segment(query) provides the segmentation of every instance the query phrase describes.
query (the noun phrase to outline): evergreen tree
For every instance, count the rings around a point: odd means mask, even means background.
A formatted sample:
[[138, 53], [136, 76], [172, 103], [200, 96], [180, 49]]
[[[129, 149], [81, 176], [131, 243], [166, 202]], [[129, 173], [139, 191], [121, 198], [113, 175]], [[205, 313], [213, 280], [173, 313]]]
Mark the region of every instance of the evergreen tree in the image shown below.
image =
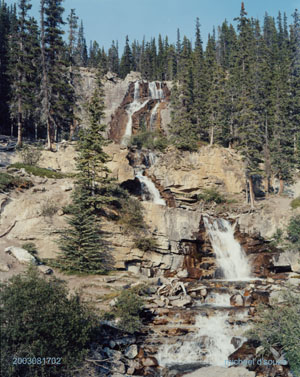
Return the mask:
[[84, 34], [84, 32], [83, 21], [81, 20], [80, 26], [78, 32], [77, 40], [77, 44], [75, 54], [75, 61], [76, 65], [83, 67], [86, 67], [88, 62], [88, 57], [86, 41]]
[[78, 176], [71, 206], [71, 216], [69, 219], [69, 228], [63, 231], [60, 240], [60, 247], [63, 253], [60, 264], [65, 269], [81, 272], [102, 273], [112, 268], [112, 260], [107, 251], [108, 247], [103, 238], [100, 232], [100, 227], [97, 215], [104, 205], [110, 201], [109, 197], [101, 194], [101, 189], [112, 181], [108, 176], [109, 170], [106, 166], [109, 157], [103, 150], [103, 146], [107, 145], [108, 141], [104, 138], [102, 134], [105, 130], [105, 126], [101, 124], [104, 108], [103, 90], [100, 78], [100, 72], [97, 73], [97, 85], [92, 97], [87, 106], [89, 118], [89, 129], [80, 130], [78, 146], [79, 155], [77, 159], [77, 164]]
[[22, 147], [22, 139], [23, 131], [26, 119], [30, 117], [37, 104], [35, 98], [38, 94], [36, 84], [36, 77], [38, 77], [38, 71], [37, 38], [34, 34], [34, 29], [35, 25], [27, 17], [28, 12], [31, 8], [30, 0], [19, 0], [18, 6], [19, 8], [19, 14], [18, 23], [12, 35], [11, 42], [11, 69], [10, 73], [12, 78], [13, 86], [13, 94], [11, 98], [11, 115], [14, 120], [16, 118], [18, 130], [18, 138], [17, 145]]
[[120, 64], [120, 74], [121, 78], [125, 78], [128, 73], [132, 70], [132, 54], [131, 49], [129, 45], [129, 39], [127, 35], [126, 37], [126, 42], [125, 44], [123, 56], [122, 56]]
[[108, 52], [108, 70], [117, 74], [118, 76], [119, 72], [119, 60], [118, 47], [118, 43], [115, 44], [115, 41], [112, 41], [112, 44]]
[[9, 107], [10, 87], [10, 78], [8, 73], [10, 56], [9, 53], [9, 44], [10, 22], [10, 17], [9, 10], [4, 0], [2, 0], [0, 4], [0, 127], [3, 132], [9, 132], [9, 128], [7, 127], [10, 123]]
[[78, 23], [78, 17], [76, 16], [75, 9], [71, 9], [69, 16], [67, 18], [68, 26], [69, 28], [68, 33], [68, 59], [70, 63], [71, 68], [74, 64], [75, 52], [77, 35]]
[[61, 5], [62, 0], [41, 0], [41, 41], [42, 63], [43, 74], [42, 79], [43, 109], [44, 116], [47, 129], [48, 149], [53, 150], [53, 142], [58, 140], [58, 136], [59, 132], [68, 132], [73, 122], [74, 91], [70, 83], [70, 79], [67, 65], [64, 42], [62, 38], [63, 32], [61, 28], [64, 23], [62, 16], [64, 9]]

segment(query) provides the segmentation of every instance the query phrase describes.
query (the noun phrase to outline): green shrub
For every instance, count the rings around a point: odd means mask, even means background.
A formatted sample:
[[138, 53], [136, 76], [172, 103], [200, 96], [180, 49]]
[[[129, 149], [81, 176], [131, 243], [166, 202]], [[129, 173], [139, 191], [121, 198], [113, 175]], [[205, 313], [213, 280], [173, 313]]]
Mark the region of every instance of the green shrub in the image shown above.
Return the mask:
[[291, 201], [290, 206], [293, 208], [291, 209], [295, 209], [299, 207], [300, 207], [300, 196], [296, 198]]
[[139, 149], [145, 148], [147, 149], [163, 151], [167, 148], [168, 144], [169, 144], [167, 138], [164, 136], [159, 132], [152, 132], [147, 130], [143, 130], [136, 135], [132, 136], [130, 143], [131, 146], [135, 146]]
[[119, 319], [118, 326], [123, 330], [132, 333], [139, 331], [142, 325], [140, 317], [141, 312], [143, 307], [143, 302], [142, 298], [138, 294], [133, 292], [133, 291], [129, 289], [123, 291], [118, 298], [114, 310], [115, 317]]
[[288, 241], [289, 241], [296, 246], [300, 247], [300, 215], [298, 215], [296, 216], [291, 218], [288, 225], [287, 230], [287, 237]]
[[32, 166], [37, 164], [40, 159], [42, 152], [42, 148], [40, 147], [35, 147], [27, 145], [23, 145], [23, 147], [17, 151], [20, 156], [22, 161], [25, 165], [30, 165]]
[[[80, 365], [88, 351], [91, 338], [97, 325], [95, 316], [87, 306], [82, 304], [78, 295], [70, 296], [62, 281], [52, 278], [48, 281], [40, 277], [36, 269], [32, 267], [25, 274], [14, 276], [8, 283], [0, 285], [1, 341], [1, 372], [3, 377], [55, 377], [74, 376], [73, 369]], [[61, 359], [61, 365], [45, 365], [13, 364], [14, 357], [25, 358], [46, 358], [51, 357]]]
[[36, 245], [34, 243], [30, 242], [23, 244], [22, 247], [23, 249], [27, 250], [30, 254], [34, 256], [37, 255], [38, 251]]
[[135, 247], [143, 251], [149, 251], [154, 249], [158, 247], [157, 242], [154, 238], [136, 238], [134, 242], [134, 247]]
[[146, 228], [146, 225], [144, 221], [143, 214], [143, 208], [139, 200], [133, 197], [124, 198], [120, 199], [121, 208], [120, 213], [120, 218], [119, 220], [120, 224], [124, 225], [125, 229], [131, 231], [140, 231]]
[[49, 169], [37, 167], [37, 166], [28, 165], [23, 163], [15, 163], [9, 166], [9, 168], [13, 168], [20, 169], [24, 168], [25, 170], [28, 174], [32, 174], [35, 176], [50, 178], [59, 179], [66, 178], [72, 176], [69, 174], [64, 174], [60, 172], [53, 171]]
[[41, 215], [44, 217], [50, 217], [54, 216], [57, 212], [59, 208], [54, 201], [48, 199], [42, 204], [41, 209]]
[[204, 189], [202, 193], [200, 194], [198, 194], [197, 199], [200, 201], [204, 201], [205, 203], [209, 203], [214, 202], [217, 204], [225, 203], [226, 201], [226, 200], [223, 195], [219, 193], [216, 189], [212, 188], [210, 189]]
[[252, 329], [247, 332], [246, 336], [260, 341], [266, 355], [271, 355], [270, 347], [273, 347], [281, 349], [290, 365], [295, 377], [300, 375], [300, 293], [294, 294], [287, 290], [281, 294], [285, 302], [277, 303], [273, 307], [263, 306], [258, 307], [258, 315], [259, 321], [254, 324]]
[[0, 191], [5, 191], [16, 188], [25, 189], [32, 187], [33, 185], [31, 181], [23, 179], [19, 177], [16, 177], [10, 174], [6, 173], [0, 173]]

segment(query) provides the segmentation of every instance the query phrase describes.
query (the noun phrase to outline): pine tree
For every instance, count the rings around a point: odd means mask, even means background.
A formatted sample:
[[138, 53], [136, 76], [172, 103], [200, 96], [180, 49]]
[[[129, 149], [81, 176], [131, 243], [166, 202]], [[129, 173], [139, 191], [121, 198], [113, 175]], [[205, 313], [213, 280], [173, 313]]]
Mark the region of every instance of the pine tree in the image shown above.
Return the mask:
[[118, 47], [118, 43], [115, 44], [115, 41], [112, 41], [112, 44], [108, 52], [108, 70], [117, 74], [118, 76], [119, 72], [119, 60]]
[[121, 59], [120, 66], [120, 74], [121, 78], [125, 78], [128, 73], [132, 70], [132, 54], [131, 49], [129, 45], [129, 39], [127, 35], [124, 49], [124, 52]]
[[59, 241], [59, 245], [62, 252], [62, 256], [58, 262], [58, 266], [65, 270], [84, 273], [89, 273], [100, 274], [104, 273], [112, 268], [112, 261], [111, 257], [108, 253], [108, 247], [103, 239], [101, 235], [99, 222], [89, 202], [89, 192], [85, 190], [82, 186], [78, 185], [74, 191], [71, 209], [71, 215], [68, 220], [69, 227], [63, 230]]
[[62, 30], [63, 21], [62, 16], [64, 9], [61, 5], [62, 0], [41, 0], [41, 41], [42, 63], [43, 74], [42, 78], [43, 110], [47, 131], [48, 146], [49, 150], [53, 150], [53, 142], [58, 140], [58, 134], [62, 132], [68, 132], [73, 122], [73, 108], [75, 100], [74, 95], [74, 91], [70, 83], [70, 79], [67, 66], [65, 46], [62, 37], [64, 33]]
[[75, 51], [75, 49], [78, 25], [78, 17], [76, 16], [75, 9], [71, 9], [69, 16], [67, 18], [68, 26], [69, 28], [68, 33], [69, 31], [68, 38], [68, 57], [69, 63], [71, 67], [74, 65]]
[[237, 108], [238, 112], [238, 126], [239, 149], [244, 157], [246, 168], [246, 179], [249, 185], [251, 207], [254, 208], [254, 199], [253, 176], [259, 172], [259, 165], [262, 161], [262, 157], [261, 153], [263, 141], [263, 131], [255, 110], [255, 78], [254, 62], [255, 54], [255, 40], [252, 25], [250, 19], [246, 17], [247, 14], [244, 7], [244, 2], [242, 4], [238, 25], [239, 34], [238, 45], [238, 52], [235, 69], [235, 75], [234, 79], [239, 83], [240, 91]]
[[194, 90], [193, 97], [194, 95], [193, 114], [193, 120], [195, 124], [195, 128], [197, 129], [198, 138], [203, 140], [207, 138], [206, 130], [204, 130], [204, 112], [206, 96], [207, 84], [206, 86], [205, 73], [204, 58], [200, 28], [200, 22], [198, 17], [196, 21], [195, 46], [193, 54], [193, 72]]
[[11, 42], [11, 69], [10, 73], [12, 78], [13, 86], [13, 94], [11, 98], [11, 117], [16, 119], [18, 130], [18, 139], [17, 144], [20, 148], [22, 145], [22, 139], [26, 118], [29, 118], [36, 107], [37, 103], [35, 98], [38, 94], [36, 84], [36, 77], [38, 77], [38, 69], [37, 38], [34, 34], [34, 23], [28, 19], [27, 15], [29, 10], [32, 8], [29, 0], [19, 0], [18, 6], [19, 8], [19, 14], [18, 23], [12, 35]]
[[87, 49], [86, 40], [84, 36], [84, 30], [83, 21], [81, 20], [77, 38], [77, 44], [75, 52], [75, 56], [74, 59], [77, 66], [86, 67], [88, 62], [88, 56]]
[[97, 77], [97, 84], [94, 92], [90, 100], [87, 105], [87, 109], [89, 117], [89, 128], [80, 131], [79, 136], [78, 148], [79, 154], [77, 160], [77, 169], [79, 173], [77, 179], [71, 207], [71, 216], [68, 222], [70, 227], [63, 231], [60, 240], [60, 247], [63, 253], [60, 264], [65, 269], [81, 272], [98, 273], [103, 273], [112, 268], [112, 259], [108, 252], [108, 246], [100, 232], [100, 226], [97, 214], [101, 213], [102, 206], [111, 201], [110, 196], [100, 195], [105, 186], [110, 183], [109, 170], [106, 165], [109, 158], [102, 148], [110, 142], [101, 135], [107, 126], [100, 124], [104, 113], [104, 103], [103, 90], [100, 78], [102, 74], [98, 70]]

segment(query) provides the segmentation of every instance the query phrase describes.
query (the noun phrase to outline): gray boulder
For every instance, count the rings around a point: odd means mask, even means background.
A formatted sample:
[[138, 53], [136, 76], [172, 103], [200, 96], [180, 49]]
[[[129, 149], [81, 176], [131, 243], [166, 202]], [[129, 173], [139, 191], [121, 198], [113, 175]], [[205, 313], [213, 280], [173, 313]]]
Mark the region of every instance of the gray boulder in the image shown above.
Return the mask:
[[20, 263], [27, 264], [37, 264], [36, 258], [33, 256], [26, 250], [22, 248], [18, 247], [11, 246], [7, 248], [4, 251], [14, 256]]

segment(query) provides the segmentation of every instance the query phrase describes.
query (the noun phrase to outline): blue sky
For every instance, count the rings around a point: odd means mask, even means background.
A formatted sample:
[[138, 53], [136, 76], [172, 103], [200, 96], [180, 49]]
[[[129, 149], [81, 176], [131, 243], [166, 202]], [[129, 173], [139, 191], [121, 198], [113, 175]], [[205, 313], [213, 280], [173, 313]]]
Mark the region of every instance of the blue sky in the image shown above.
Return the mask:
[[[234, 24], [233, 18], [239, 15], [241, 0], [66, 0], [62, 3], [66, 10], [65, 19], [71, 8], [75, 8], [77, 14], [84, 24], [86, 40], [88, 45], [90, 40], [97, 40], [100, 45], [109, 48], [112, 40], [118, 40], [121, 52], [124, 45], [125, 36], [128, 34], [131, 43], [135, 39], [141, 41], [144, 35], [147, 41], [151, 37], [157, 37], [160, 32], [163, 36], [168, 35], [171, 42], [176, 41], [176, 29], [180, 28], [181, 34], [193, 39], [196, 17], [200, 18], [202, 39], [206, 41], [208, 33], [212, 31], [213, 26], [219, 26], [225, 18]], [[244, 0], [245, 7], [250, 17], [262, 19], [266, 11], [271, 15], [276, 17], [279, 10], [285, 11], [291, 20], [291, 15], [296, 8], [300, 10], [300, 0]], [[35, 17], [39, 18], [39, 0], [32, 0], [33, 7], [32, 12]], [[6, 0], [7, 4], [13, 4], [15, 0]]]

